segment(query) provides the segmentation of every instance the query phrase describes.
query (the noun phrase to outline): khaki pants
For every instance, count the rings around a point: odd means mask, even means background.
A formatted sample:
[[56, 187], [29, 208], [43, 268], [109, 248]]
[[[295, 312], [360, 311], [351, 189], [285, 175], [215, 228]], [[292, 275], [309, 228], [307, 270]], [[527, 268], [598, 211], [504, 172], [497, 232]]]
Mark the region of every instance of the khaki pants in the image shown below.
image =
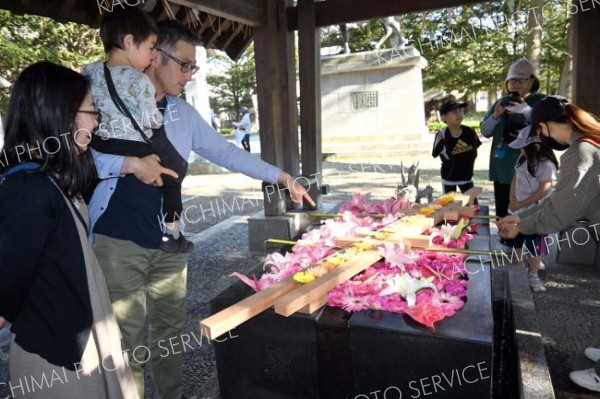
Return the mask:
[[[169, 341], [179, 341], [185, 323], [186, 303], [187, 254], [174, 254], [155, 249], [146, 249], [130, 241], [120, 240], [97, 234], [94, 238], [94, 250], [105, 275], [114, 311], [123, 335], [125, 349], [129, 350], [130, 363], [140, 398], [144, 398], [144, 366], [149, 360], [152, 366], [154, 398], [167, 399], [180, 399], [182, 392], [182, 354], [178, 351], [168, 351]], [[149, 319], [150, 329], [149, 345], [144, 344], [144, 326], [147, 315]], [[146, 301], [147, 296], [152, 301], [149, 313]]]

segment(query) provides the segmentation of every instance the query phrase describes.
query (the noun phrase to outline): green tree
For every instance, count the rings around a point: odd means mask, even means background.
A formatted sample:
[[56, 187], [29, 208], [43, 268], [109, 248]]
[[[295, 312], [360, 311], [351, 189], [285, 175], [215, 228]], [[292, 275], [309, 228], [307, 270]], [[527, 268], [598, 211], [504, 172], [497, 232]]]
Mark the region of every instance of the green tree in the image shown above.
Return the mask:
[[254, 53], [253, 46], [250, 46], [248, 50], [236, 61], [231, 60], [227, 55], [221, 53], [209, 58], [210, 71], [207, 77], [207, 82], [211, 87], [210, 100], [210, 104], [217, 114], [224, 112], [230, 115], [230, 118], [235, 119], [238, 117], [238, 111], [241, 105], [252, 107], [252, 96], [256, 91], [256, 77]]
[[[558, 90], [562, 67], [569, 58], [566, 41], [570, 16], [566, 10], [568, 3], [558, 0], [551, 0], [543, 3], [543, 14], [539, 0], [521, 0], [517, 2], [488, 2], [440, 10], [408, 14], [398, 17], [409, 46], [415, 47], [429, 63], [423, 71], [424, 89], [457, 90], [470, 94], [480, 91], [495, 92], [502, 91], [508, 66], [516, 59], [531, 55], [539, 61], [541, 91], [552, 94]], [[376, 20], [363, 24], [347, 24], [351, 51], [367, 51], [373, 49], [373, 44], [384, 34], [381, 25]], [[341, 39], [337, 27], [330, 27], [323, 31], [323, 46], [340, 45]]]
[[[15, 15], [8, 11], [0, 10], [0, 69], [2, 76], [13, 83], [22, 69], [31, 64], [40, 61], [51, 61], [79, 71], [87, 63], [103, 58], [104, 54], [97, 30], [91, 28], [87, 26], [73, 23], [61, 23], [49, 18], [30, 15]], [[9, 95], [9, 90], [0, 90], [0, 112], [5, 113]]]

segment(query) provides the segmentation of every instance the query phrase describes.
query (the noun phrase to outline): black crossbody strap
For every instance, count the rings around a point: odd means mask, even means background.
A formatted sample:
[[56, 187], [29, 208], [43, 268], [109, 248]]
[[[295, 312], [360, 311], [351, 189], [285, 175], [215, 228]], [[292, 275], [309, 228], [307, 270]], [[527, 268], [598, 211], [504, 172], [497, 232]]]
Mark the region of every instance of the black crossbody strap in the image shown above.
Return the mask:
[[119, 111], [130, 119], [135, 129], [139, 132], [143, 139], [147, 144], [152, 142], [144, 132], [132, 115], [125, 104], [119, 96], [114, 85], [110, 71], [105, 63], [103, 63], [104, 69], [105, 78], [111, 98]]

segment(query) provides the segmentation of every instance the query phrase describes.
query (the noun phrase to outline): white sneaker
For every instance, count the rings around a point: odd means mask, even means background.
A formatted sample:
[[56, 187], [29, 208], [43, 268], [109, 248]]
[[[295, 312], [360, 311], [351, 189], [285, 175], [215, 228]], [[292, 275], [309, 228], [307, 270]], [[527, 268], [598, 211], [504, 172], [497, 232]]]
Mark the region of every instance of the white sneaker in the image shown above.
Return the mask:
[[535, 293], [537, 293], [546, 292], [547, 290], [545, 286], [538, 276], [536, 275], [529, 275], [528, 278], [529, 283], [531, 291]]
[[598, 362], [596, 361], [600, 360], [600, 349], [591, 347], [589, 347], [585, 349], [584, 353], [588, 359], [592, 360], [594, 362]]
[[595, 372], [594, 368], [590, 368], [590, 369], [575, 371], [569, 374], [570, 379], [576, 384], [580, 386], [593, 391], [600, 392], [600, 376]]

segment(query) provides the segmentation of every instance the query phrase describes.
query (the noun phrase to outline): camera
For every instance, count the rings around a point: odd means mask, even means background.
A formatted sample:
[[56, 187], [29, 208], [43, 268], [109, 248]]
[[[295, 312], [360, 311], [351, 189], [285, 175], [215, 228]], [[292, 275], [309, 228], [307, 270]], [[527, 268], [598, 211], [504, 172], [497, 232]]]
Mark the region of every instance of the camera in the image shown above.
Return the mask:
[[510, 106], [510, 102], [521, 102], [521, 98], [518, 92], [516, 91], [510, 91], [507, 96], [502, 97], [501, 101], [501, 105], [504, 107]]

